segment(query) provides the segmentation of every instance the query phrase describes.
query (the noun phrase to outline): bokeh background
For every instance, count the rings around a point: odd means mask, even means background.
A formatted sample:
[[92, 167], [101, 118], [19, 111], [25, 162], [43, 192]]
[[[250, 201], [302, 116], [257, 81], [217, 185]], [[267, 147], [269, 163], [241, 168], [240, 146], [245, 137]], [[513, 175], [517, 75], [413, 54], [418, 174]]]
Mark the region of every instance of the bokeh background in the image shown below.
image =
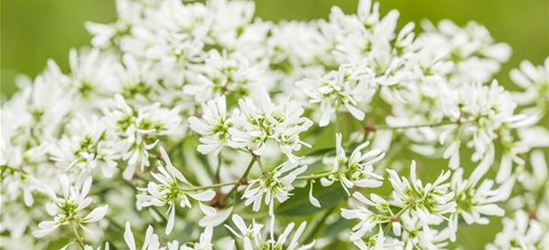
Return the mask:
[[[68, 52], [71, 47], [88, 46], [90, 37], [83, 26], [85, 21], [106, 23], [114, 21], [116, 16], [114, 0], [1, 0], [1, 45], [0, 54], [1, 92], [2, 98], [7, 98], [15, 92], [14, 78], [21, 73], [33, 77], [42, 71], [48, 59], [53, 59], [66, 71], [68, 67]], [[501, 72], [497, 77], [503, 85], [510, 87], [508, 75], [509, 68], [517, 67], [521, 60], [528, 60], [540, 65], [549, 54], [549, 0], [382, 0], [381, 5], [383, 14], [392, 9], [398, 9], [400, 13], [400, 26], [410, 21], [419, 21], [425, 18], [435, 21], [443, 19], [450, 19], [459, 24], [474, 20], [486, 26], [497, 41], [508, 43], [513, 49], [513, 54], [509, 62], [505, 64]], [[339, 5], [345, 12], [353, 12], [359, 0], [256, 0], [256, 16], [269, 20], [296, 19], [303, 20], [326, 17], [332, 5]], [[500, 229], [498, 222], [489, 226], [474, 226], [462, 231], [460, 237], [466, 239], [469, 246], [481, 246], [493, 240], [494, 233]]]

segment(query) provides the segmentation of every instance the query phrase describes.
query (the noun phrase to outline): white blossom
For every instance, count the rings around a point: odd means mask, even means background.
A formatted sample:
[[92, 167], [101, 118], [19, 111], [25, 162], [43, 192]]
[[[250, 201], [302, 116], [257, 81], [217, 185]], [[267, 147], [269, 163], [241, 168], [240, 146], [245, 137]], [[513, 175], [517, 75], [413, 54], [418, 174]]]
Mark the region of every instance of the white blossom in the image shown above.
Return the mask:
[[383, 177], [373, 172], [373, 164], [383, 159], [385, 154], [379, 150], [374, 149], [363, 154], [361, 151], [369, 145], [369, 142], [364, 143], [355, 148], [350, 157], [346, 156], [345, 150], [342, 145], [342, 135], [338, 133], [336, 136], [336, 157], [331, 159], [329, 158], [324, 159], [324, 162], [332, 165], [332, 174], [325, 178], [321, 179], [323, 185], [330, 185], [335, 181], [340, 181], [343, 188], [347, 191], [355, 186], [360, 187], [379, 187], [382, 183]]
[[261, 155], [263, 151], [267, 149], [267, 142], [272, 141], [277, 144], [281, 152], [285, 154], [293, 163], [298, 159], [292, 153], [301, 149], [302, 145], [308, 146], [308, 144], [300, 140], [299, 134], [307, 130], [313, 124], [308, 118], [302, 117], [304, 110], [298, 103], [290, 100], [285, 101], [279, 105], [272, 104], [271, 99], [265, 91], [259, 91], [257, 98], [247, 98], [239, 100], [240, 113], [232, 118], [233, 126], [229, 131], [231, 138], [229, 145], [234, 148], [239, 148], [252, 151], [256, 155]]
[[[148, 193], [137, 195], [137, 199], [138, 205], [143, 207], [154, 206], [162, 206], [169, 205], [167, 212], [168, 216], [167, 226], [165, 232], [169, 235], [173, 229], [175, 221], [175, 210], [178, 202], [180, 207], [191, 207], [191, 199], [203, 202], [212, 200], [215, 196], [215, 192], [208, 190], [199, 192], [193, 191], [192, 186], [186, 179], [180, 171], [173, 166], [167, 154], [163, 148], [159, 148], [166, 166], [163, 166], [159, 161], [158, 166], [159, 173], [153, 173], [151, 174], [157, 182], [149, 182], [146, 188], [141, 188], [141, 190]], [[202, 210], [208, 214], [213, 208], [199, 203]], [[187, 185], [187, 189], [180, 187], [180, 184]]]
[[[154, 231], [153, 227], [149, 225], [147, 228], [146, 234], [144, 240], [143, 239], [143, 244], [141, 249], [146, 250], [161, 250], [166, 248], [164, 248], [160, 247], [159, 237], [152, 231]], [[137, 250], [135, 238], [131, 229], [131, 227], [130, 222], [126, 222], [125, 226], [124, 239], [127, 245], [128, 249], [133, 250]]]
[[531, 62], [525, 61], [521, 62], [520, 68], [511, 70], [510, 75], [513, 82], [524, 90], [524, 92], [514, 92], [514, 100], [523, 105], [534, 104], [536, 103], [543, 108], [548, 100], [549, 92], [549, 57], [544, 61], [544, 65], [534, 66]]
[[245, 250], [249, 250], [254, 249], [254, 246], [259, 246], [262, 244], [262, 240], [261, 231], [263, 227], [263, 224], [257, 223], [254, 219], [249, 226], [246, 226], [245, 222], [242, 217], [236, 214], [232, 215], [232, 223], [236, 226], [236, 230], [229, 226], [225, 225], [226, 228], [230, 230], [232, 234], [243, 240], [243, 245]]
[[296, 224], [292, 222], [287, 225], [281, 234], [275, 239], [274, 217], [272, 217], [271, 224], [268, 230], [269, 235], [267, 239], [263, 240], [260, 232], [264, 225], [254, 222], [253, 220], [251, 226], [246, 226], [245, 222], [239, 215], [233, 215], [233, 222], [236, 226], [239, 232], [226, 225], [225, 225], [236, 237], [244, 239], [243, 245], [245, 250], [262, 249], [277, 249], [300, 250], [305, 250], [313, 248], [315, 243], [314, 241], [305, 245], [300, 245], [301, 236], [305, 230], [306, 222], [301, 223], [290, 238], [290, 236]]
[[472, 182], [473, 176], [468, 179], [463, 179], [463, 169], [459, 168], [452, 176], [452, 186], [451, 188], [456, 195], [457, 212], [453, 217], [455, 229], [456, 231], [459, 218], [463, 218], [467, 224], [477, 223], [480, 224], [488, 224], [489, 220], [486, 216], [497, 216], [502, 217], [506, 212], [496, 204], [509, 198], [515, 179], [511, 178], [502, 184], [498, 188], [494, 188], [494, 181], [486, 179], [477, 187], [478, 183]]
[[34, 237], [40, 238], [51, 233], [60, 226], [69, 225], [73, 227], [77, 225], [90, 235], [95, 233], [84, 225], [101, 221], [105, 216], [108, 209], [108, 205], [97, 207], [84, 216], [85, 209], [90, 206], [93, 201], [88, 195], [92, 184], [92, 179], [88, 178], [79, 186], [70, 183], [68, 176], [62, 174], [59, 178], [59, 182], [61, 186], [62, 193], [62, 197], [58, 197], [53, 188], [44, 185], [43, 190], [49, 197], [54, 204], [54, 216], [53, 220], [39, 222], [39, 229], [33, 232]]
[[495, 249], [542, 249], [549, 244], [549, 232], [547, 229], [546, 225], [539, 221], [529, 219], [528, 214], [524, 211], [520, 210], [515, 212], [514, 218], [504, 218], [503, 223], [503, 230], [497, 234], [493, 243], [489, 244], [486, 248], [490, 250]]
[[343, 107], [357, 119], [363, 121], [365, 114], [358, 106], [360, 102], [362, 102], [371, 97], [375, 90], [370, 84], [371, 79], [366, 76], [353, 77], [346, 72], [345, 68], [340, 68], [339, 71], [333, 71], [325, 75], [318, 79], [301, 81], [296, 83], [310, 98], [310, 103], [320, 103], [320, 111], [319, 127], [327, 126], [339, 107]]
[[201, 153], [206, 154], [213, 152], [215, 152], [217, 155], [230, 138], [229, 137], [229, 130], [233, 125], [230, 117], [227, 117], [226, 102], [225, 96], [221, 96], [202, 104], [202, 113], [200, 118], [194, 117], [189, 118], [190, 128], [202, 136], [200, 140], [202, 144], [197, 148]]
[[79, 168], [84, 171], [90, 172], [98, 166], [101, 166], [102, 173], [107, 177], [112, 177], [114, 170], [117, 166], [117, 162], [120, 158], [119, 153], [113, 140], [113, 132], [108, 130], [107, 124], [103, 119], [93, 116], [88, 119], [81, 117], [76, 119], [69, 125], [70, 135], [61, 139], [58, 144], [53, 146], [50, 150], [51, 157], [59, 166], [63, 167], [67, 170], [74, 168]]
[[291, 192], [294, 188], [293, 183], [299, 175], [303, 173], [307, 170], [307, 166], [296, 166], [292, 164], [285, 164], [272, 171], [264, 173], [262, 177], [250, 182], [243, 195], [242, 198], [246, 199], [245, 204], [246, 206], [251, 205], [254, 211], [259, 211], [260, 207], [263, 202], [269, 207], [269, 214], [273, 215], [274, 211], [275, 200], [282, 203], [289, 199], [292, 194]]

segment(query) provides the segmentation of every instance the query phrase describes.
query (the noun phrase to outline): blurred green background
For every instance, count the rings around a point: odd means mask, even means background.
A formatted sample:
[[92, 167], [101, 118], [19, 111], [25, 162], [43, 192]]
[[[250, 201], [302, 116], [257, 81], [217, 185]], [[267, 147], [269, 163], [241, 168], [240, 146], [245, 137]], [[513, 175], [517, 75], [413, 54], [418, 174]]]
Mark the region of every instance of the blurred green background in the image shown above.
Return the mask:
[[[114, 0], [1, 0], [1, 47], [0, 51], [1, 69], [1, 92], [3, 97], [8, 97], [16, 90], [13, 79], [19, 74], [25, 74], [34, 77], [44, 69], [47, 59], [54, 59], [66, 72], [69, 48], [88, 45], [90, 37], [82, 26], [85, 21], [107, 23], [115, 20], [115, 7]], [[380, 2], [383, 14], [394, 8], [401, 12], [400, 26], [409, 21], [419, 21], [424, 18], [432, 20], [450, 19], [459, 24], [464, 24], [470, 20], [474, 20], [486, 26], [497, 41], [509, 43], [513, 49], [512, 57], [497, 77], [505, 86], [509, 86], [508, 71], [519, 64], [521, 60], [528, 60], [540, 65], [549, 54], [549, 0], [385, 0]], [[326, 17], [332, 5], [339, 5], [345, 12], [354, 12], [359, 0], [256, 0], [256, 15], [267, 20], [296, 19], [303, 20]], [[474, 226], [463, 231], [461, 237], [465, 238], [469, 246], [481, 246], [493, 240], [493, 236], [500, 226], [496, 222], [495, 226]]]

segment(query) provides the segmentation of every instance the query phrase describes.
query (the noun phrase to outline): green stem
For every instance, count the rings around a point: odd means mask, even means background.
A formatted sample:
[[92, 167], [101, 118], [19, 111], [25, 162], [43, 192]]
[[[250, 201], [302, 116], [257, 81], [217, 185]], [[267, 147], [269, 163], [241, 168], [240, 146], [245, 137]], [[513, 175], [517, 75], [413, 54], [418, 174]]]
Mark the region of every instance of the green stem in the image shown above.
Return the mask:
[[545, 193], [547, 189], [548, 186], [549, 188], [549, 179], [546, 179], [544, 183], [542, 185], [536, 196], [534, 206], [535, 206], [534, 210], [536, 213], [538, 209], [541, 204], [542, 200], [543, 201]]
[[406, 129], [410, 129], [428, 127], [436, 127], [450, 125], [455, 125], [462, 124], [467, 122], [469, 121], [463, 121], [459, 120], [457, 121], [450, 121], [435, 123], [425, 124], [409, 125], [399, 126], [379, 125], [374, 126], [375, 131], [376, 130], [393, 130]]
[[326, 211], [323, 215], [316, 223], [314, 227], [310, 232], [306, 238], [304, 242], [304, 243], [311, 242], [318, 233], [322, 227], [325, 223], [328, 216], [335, 211], [338, 206], [337, 203], [336, 205]]
[[221, 187], [226, 186], [234, 185], [239, 184], [238, 180], [237, 182], [231, 182], [219, 183], [205, 186], [201, 186], [190, 188], [180, 189], [181, 191], [186, 192], [191, 192], [195, 191], [208, 189]]
[[387, 235], [392, 226], [392, 222], [396, 221], [394, 220], [399, 220], [400, 216], [407, 210], [413, 206], [410, 204], [407, 205], [407, 206], [403, 208], [395, 215], [392, 218], [389, 222], [387, 226], [384, 231], [384, 235]]
[[218, 162], [217, 163], [217, 167], [214, 180], [215, 180], [216, 183], [219, 183], [220, 181], [220, 173], [222, 162], [222, 155], [220, 151], [217, 158]]
[[17, 172], [20, 173], [23, 178], [29, 177], [28, 176], [28, 174], [23, 170], [23, 166], [21, 166], [18, 168], [11, 167], [7, 165], [1, 165], [0, 168], [0, 176], [2, 176], [3, 177], [6, 172], [10, 172], [13, 173]]
[[[319, 179], [325, 177], [327, 177], [333, 174], [337, 174], [339, 172], [337, 171], [328, 171], [330, 172], [326, 172], [315, 174], [310, 175], [306, 176], [299, 176], [295, 179], [300, 180], [308, 180]], [[341, 171], [340, 174], [346, 173], [346, 171]]]
[[85, 245], [83, 239], [79, 234], [75, 224], [74, 221], [71, 220], [70, 223], [71, 228], [75, 236], [76, 240], [75, 240], [80, 246], [83, 250], [85, 247]]
[[228, 199], [226, 198], [231, 196], [230, 195], [234, 192], [235, 192], [242, 182], [242, 181], [246, 179], [251, 169], [255, 163], [259, 158], [260, 157], [253, 154], [252, 153], [252, 158], [249, 163], [244, 173], [239, 180], [238, 179], [236, 183], [233, 183], [234, 185], [232, 189], [228, 192], [224, 199]]
[[[164, 223], [167, 223], [168, 219], [166, 218], [165, 214], [160, 212], [157, 207], [153, 206], [148, 207], [150, 208], [156, 212], [163, 220]], [[174, 206], [176, 205], [175, 203]], [[174, 209], [176, 208], [171, 208]]]

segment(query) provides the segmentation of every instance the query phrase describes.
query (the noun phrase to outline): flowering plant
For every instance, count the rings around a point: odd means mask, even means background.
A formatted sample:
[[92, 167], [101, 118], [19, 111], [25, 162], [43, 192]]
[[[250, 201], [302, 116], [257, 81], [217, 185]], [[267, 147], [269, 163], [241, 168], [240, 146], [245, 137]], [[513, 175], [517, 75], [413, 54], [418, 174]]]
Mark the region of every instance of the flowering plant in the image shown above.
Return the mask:
[[70, 51], [70, 72], [62, 72], [52, 60], [36, 79], [19, 78], [19, 92], [2, 104], [0, 240], [3, 249], [143, 249], [246, 249], [431, 249], [480, 248], [468, 245], [461, 232], [474, 224], [484, 225], [502, 219], [503, 227], [486, 249], [549, 249], [549, 178], [546, 158], [549, 136], [546, 124], [549, 107], [549, 57], [541, 67], [525, 61], [509, 73], [518, 90], [508, 91], [493, 78], [512, 51], [508, 45], [496, 42], [484, 27], [472, 21], [461, 27], [445, 19], [437, 24], [422, 21], [420, 30], [411, 22], [399, 28], [397, 10], [381, 16], [378, 3], [361, 0], [356, 14], [346, 14], [335, 6], [327, 19], [273, 23], [254, 17], [254, 3], [245, 1], [209, 0], [205, 4], [175, 0], [117, 0], [118, 20], [110, 24], [86, 23], [86, 27], [92, 35], [91, 47]]

